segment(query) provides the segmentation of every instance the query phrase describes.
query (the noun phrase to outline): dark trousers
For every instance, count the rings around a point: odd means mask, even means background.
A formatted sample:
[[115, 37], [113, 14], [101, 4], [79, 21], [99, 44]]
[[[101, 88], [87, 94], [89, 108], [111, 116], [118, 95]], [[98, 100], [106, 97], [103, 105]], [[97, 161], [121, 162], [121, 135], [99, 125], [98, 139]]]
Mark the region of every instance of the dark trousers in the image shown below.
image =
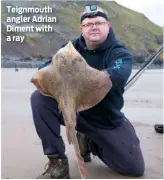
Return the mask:
[[[86, 120], [79, 116], [77, 118], [77, 125], [76, 130], [84, 134], [89, 138], [90, 142], [91, 151], [95, 154], [109, 167], [113, 170], [119, 173], [124, 175], [135, 176], [139, 176], [143, 175], [145, 167], [142, 153], [140, 147], [140, 143], [135, 131], [132, 125], [127, 119], [118, 127], [114, 129], [110, 130], [100, 129], [96, 127], [91, 126]], [[47, 96], [43, 96], [37, 89], [31, 96], [31, 105], [33, 117], [34, 122], [36, 130], [42, 142], [43, 150], [45, 155], [52, 154], [58, 154], [62, 156], [65, 152], [65, 148], [62, 137], [60, 135], [60, 125], [64, 125], [63, 119], [61, 114], [59, 114], [58, 105], [56, 101], [52, 98]]]

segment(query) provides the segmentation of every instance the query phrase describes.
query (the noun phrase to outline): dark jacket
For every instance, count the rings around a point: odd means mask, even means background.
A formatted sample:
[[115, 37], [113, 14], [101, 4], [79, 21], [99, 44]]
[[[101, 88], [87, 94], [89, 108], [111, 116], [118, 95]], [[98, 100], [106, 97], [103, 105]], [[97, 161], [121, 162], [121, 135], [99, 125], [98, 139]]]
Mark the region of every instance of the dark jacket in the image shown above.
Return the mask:
[[[83, 37], [81, 35], [79, 38], [72, 40], [74, 46], [85, 59], [89, 65], [99, 70], [106, 70], [110, 77], [112, 81], [112, 88], [103, 100], [94, 107], [84, 111], [78, 113], [83, 117], [91, 124], [98, 127], [107, 129], [116, 127], [120, 125], [123, 121], [125, 119], [125, 115], [121, 111], [124, 104], [123, 94], [125, 85], [131, 73], [132, 69], [132, 56], [128, 49], [121, 44], [116, 38], [112, 28], [110, 28], [110, 31], [106, 40], [97, 48], [93, 50], [87, 50], [85, 42]], [[44, 65], [45, 66], [51, 62], [51, 60]]]

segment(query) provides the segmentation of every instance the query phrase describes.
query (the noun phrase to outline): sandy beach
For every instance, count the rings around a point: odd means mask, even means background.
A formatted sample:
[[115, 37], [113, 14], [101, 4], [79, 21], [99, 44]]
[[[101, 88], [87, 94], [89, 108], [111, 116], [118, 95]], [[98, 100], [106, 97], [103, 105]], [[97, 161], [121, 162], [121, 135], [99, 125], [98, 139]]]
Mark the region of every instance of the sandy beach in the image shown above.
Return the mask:
[[[41, 143], [36, 133], [33, 123], [30, 102], [30, 98], [31, 94], [35, 89], [34, 85], [30, 83], [30, 79], [37, 69], [21, 69], [17, 72], [13, 69], [1, 69], [2, 81], [2, 107], [1, 111], [2, 113], [1, 128], [2, 132], [1, 161], [1, 178], [20, 179], [28, 179], [30, 178], [35, 179], [38, 175], [42, 173], [47, 162], [47, 158], [43, 154]], [[128, 119], [133, 123], [141, 142], [141, 146], [144, 155], [146, 167], [145, 174], [139, 179], [152, 179], [154, 178], [163, 179], [163, 135], [156, 133], [153, 126], [157, 123], [163, 123], [163, 70], [147, 70], [141, 77], [129, 90], [125, 92], [125, 105], [122, 110]], [[88, 171], [88, 179], [113, 179], [132, 178], [122, 176], [113, 172], [96, 157], [93, 157], [91, 162], [85, 165]], [[80, 175], [77, 166], [75, 157], [73, 154], [73, 147], [68, 145], [65, 134], [65, 128], [62, 126], [62, 132], [67, 148], [66, 153], [69, 157], [70, 169], [70, 174], [72, 179], [80, 179]]]

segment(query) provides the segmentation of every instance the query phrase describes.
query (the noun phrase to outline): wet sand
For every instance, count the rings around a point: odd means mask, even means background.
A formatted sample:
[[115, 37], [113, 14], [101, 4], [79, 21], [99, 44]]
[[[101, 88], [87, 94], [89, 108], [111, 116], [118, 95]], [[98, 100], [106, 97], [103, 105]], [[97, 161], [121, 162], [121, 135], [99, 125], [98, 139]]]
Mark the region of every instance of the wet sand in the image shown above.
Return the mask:
[[[1, 120], [2, 130], [1, 165], [1, 178], [10, 178], [25, 179], [30, 178], [35, 179], [38, 175], [44, 171], [44, 167], [47, 162], [47, 158], [43, 155], [41, 143], [36, 133], [33, 123], [29, 99], [32, 92], [35, 88], [30, 82], [30, 78], [37, 69], [21, 69], [17, 72], [13, 69], [2, 69], [2, 111], [2, 122]], [[126, 115], [129, 120], [133, 123], [141, 142], [141, 147], [145, 158], [146, 168], [144, 176], [139, 178], [149, 179], [154, 178], [163, 178], [163, 135], [155, 132], [153, 127], [155, 123], [162, 123], [163, 119], [163, 87], [162, 83], [163, 77], [163, 70], [148, 70], [141, 77], [125, 94], [125, 105], [122, 110]], [[125, 177], [113, 172], [96, 157], [93, 157], [91, 163], [86, 164], [88, 171], [88, 178], [93, 179], [113, 179], [132, 178], [130, 177]], [[80, 177], [77, 167], [75, 158], [73, 155], [73, 147], [68, 145], [65, 134], [65, 128], [62, 126], [62, 132], [67, 148], [66, 152], [69, 158], [71, 178], [79, 179]]]

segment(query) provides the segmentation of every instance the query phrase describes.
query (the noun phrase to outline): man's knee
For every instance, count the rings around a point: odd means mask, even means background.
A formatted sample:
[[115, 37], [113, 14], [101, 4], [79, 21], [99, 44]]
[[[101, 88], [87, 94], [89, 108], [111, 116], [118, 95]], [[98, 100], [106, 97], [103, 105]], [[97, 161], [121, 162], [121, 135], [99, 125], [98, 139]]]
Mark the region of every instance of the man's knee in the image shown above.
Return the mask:
[[53, 98], [49, 96], [42, 95], [39, 90], [35, 90], [31, 95], [30, 100], [31, 98], [31, 104], [32, 108], [38, 108], [36, 109], [40, 108], [45, 107], [45, 106], [49, 108], [50, 108], [52, 105], [53, 109], [58, 109], [58, 105], [56, 100]]
[[[114, 170], [114, 171], [126, 176], [139, 177], [143, 175], [145, 170], [145, 165], [143, 157], [141, 152], [137, 152], [140, 154], [138, 154], [138, 158], [130, 156], [126, 156], [126, 159], [125, 157], [123, 158], [120, 157], [119, 159], [115, 157], [114, 156], [114, 160], [109, 154], [106, 156], [102, 157], [102, 159], [110, 168]], [[114, 162], [116, 163], [113, 163]]]
[[120, 167], [117, 165], [112, 167], [113, 170], [118, 173], [125, 176], [138, 177], [143, 176], [145, 169], [144, 163], [139, 163], [138, 165], [136, 161], [133, 165], [131, 162], [126, 165], [125, 164]]
[[[46, 115], [46, 118], [52, 114], [59, 117], [59, 113], [58, 104], [56, 100], [54, 98], [47, 96], [42, 95], [39, 90], [35, 90], [31, 95], [30, 99], [31, 101], [31, 107], [33, 114], [35, 117], [41, 114], [45, 117]], [[34, 118], [37, 119], [39, 118]]]
[[138, 177], [143, 176], [145, 169], [145, 167], [144, 162], [139, 162], [141, 163], [134, 162], [133, 166], [132, 164], [131, 167], [129, 169], [129, 174], [126, 174], [131, 176]]
[[54, 104], [53, 100], [50, 99], [50, 97], [42, 95], [39, 90], [35, 90], [31, 95], [30, 99], [31, 101], [31, 106], [32, 110], [39, 112], [43, 112], [45, 111], [45, 107], [49, 109], [49, 106], [53, 104], [53, 107], [56, 108], [56, 106], [54, 107], [55, 102]]
[[30, 99], [32, 100], [32, 101], [38, 97], [40, 93], [39, 90], [35, 90], [31, 95]]
[[35, 106], [35, 108], [39, 106], [37, 105], [39, 105], [41, 100], [40, 95], [40, 94], [39, 90], [35, 90], [31, 95], [30, 99], [31, 101], [31, 107], [34, 108]]

